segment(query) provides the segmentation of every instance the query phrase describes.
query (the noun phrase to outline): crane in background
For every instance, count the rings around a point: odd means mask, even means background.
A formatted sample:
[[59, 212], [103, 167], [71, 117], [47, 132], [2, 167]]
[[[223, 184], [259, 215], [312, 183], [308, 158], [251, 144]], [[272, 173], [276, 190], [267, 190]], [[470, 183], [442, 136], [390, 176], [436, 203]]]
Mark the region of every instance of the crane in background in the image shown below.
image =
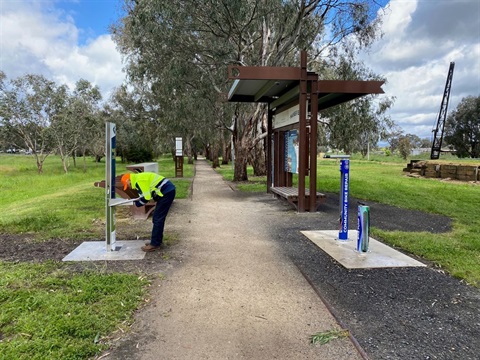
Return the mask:
[[449, 99], [452, 81], [455, 62], [450, 62], [450, 65], [446, 82], [445, 88], [438, 118], [436, 122], [436, 128], [432, 131], [434, 132], [432, 144], [431, 153], [430, 159], [439, 159], [440, 155], [447, 113]]

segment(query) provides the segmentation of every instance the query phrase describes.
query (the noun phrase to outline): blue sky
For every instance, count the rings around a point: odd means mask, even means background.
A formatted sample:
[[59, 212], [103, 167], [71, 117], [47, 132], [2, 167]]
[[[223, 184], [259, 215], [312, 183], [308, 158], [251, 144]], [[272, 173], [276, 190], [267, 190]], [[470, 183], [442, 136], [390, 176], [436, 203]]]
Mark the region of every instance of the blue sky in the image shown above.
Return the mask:
[[[386, 77], [388, 82], [383, 87], [387, 95], [396, 97], [395, 106], [388, 112], [392, 118], [406, 133], [415, 134], [423, 138], [430, 138], [440, 107], [450, 62], [455, 62], [449, 110], [454, 109], [464, 96], [480, 96], [480, 0], [380, 0], [387, 5], [385, 11], [379, 11], [378, 16], [382, 17], [384, 37], [375, 43], [370, 52], [362, 54], [363, 60], [374, 72]], [[80, 79], [85, 79], [98, 86], [106, 99], [124, 80], [122, 59], [111, 38], [108, 27], [121, 17], [122, 0], [0, 0], [0, 69], [11, 79], [30, 73], [41, 74], [58, 83], [73, 86]]]
[[79, 35], [78, 44], [83, 46], [88, 41], [101, 35], [109, 33], [109, 26], [117, 20], [121, 15], [121, 4], [119, 0], [69, 0], [65, 1], [56, 1], [53, 5], [54, 9], [65, 11], [65, 17], [71, 17], [76, 25], [82, 31]]

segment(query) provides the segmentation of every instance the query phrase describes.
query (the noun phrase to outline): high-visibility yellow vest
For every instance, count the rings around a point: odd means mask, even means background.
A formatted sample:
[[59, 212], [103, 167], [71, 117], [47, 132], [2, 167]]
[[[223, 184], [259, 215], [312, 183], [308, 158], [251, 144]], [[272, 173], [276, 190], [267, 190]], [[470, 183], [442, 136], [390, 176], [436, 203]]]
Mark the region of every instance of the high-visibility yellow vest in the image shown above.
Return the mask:
[[130, 177], [131, 185], [132, 189], [136, 189], [138, 191], [139, 195], [143, 197], [148, 201], [152, 198], [152, 193], [156, 193], [160, 196], [163, 196], [160, 189], [156, 187], [159, 185], [159, 184], [165, 177], [155, 173], [149, 172], [144, 172], [140, 173], [131, 174]]

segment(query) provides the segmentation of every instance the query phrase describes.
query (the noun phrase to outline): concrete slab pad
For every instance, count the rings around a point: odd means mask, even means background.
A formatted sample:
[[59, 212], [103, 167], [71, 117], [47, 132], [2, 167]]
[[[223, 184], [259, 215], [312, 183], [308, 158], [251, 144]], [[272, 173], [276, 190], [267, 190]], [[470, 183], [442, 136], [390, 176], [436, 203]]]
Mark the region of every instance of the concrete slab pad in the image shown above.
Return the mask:
[[61, 260], [63, 261], [87, 261], [110, 260], [139, 260], [145, 258], [145, 252], [140, 249], [144, 245], [145, 241], [141, 240], [127, 240], [125, 241], [116, 241], [116, 251], [107, 251], [106, 248], [105, 241], [92, 241], [84, 242], [81, 244], [69, 254]]
[[324, 231], [300, 231], [309, 239], [346, 268], [350, 269], [357, 268], [376, 268], [399, 267], [424, 267], [426, 265], [386, 245], [370, 237], [369, 238], [369, 250], [366, 254], [356, 251], [358, 230], [349, 230], [348, 235], [348, 240], [344, 241], [338, 240], [338, 230], [326, 230]]

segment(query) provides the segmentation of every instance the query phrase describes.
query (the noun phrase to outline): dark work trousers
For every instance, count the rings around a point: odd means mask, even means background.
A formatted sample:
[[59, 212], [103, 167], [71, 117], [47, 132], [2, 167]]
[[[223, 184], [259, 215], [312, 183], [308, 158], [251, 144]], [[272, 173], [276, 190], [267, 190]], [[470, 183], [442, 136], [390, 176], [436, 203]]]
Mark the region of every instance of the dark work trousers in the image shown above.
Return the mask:
[[152, 221], [153, 222], [152, 235], [150, 244], [153, 246], [159, 246], [162, 244], [165, 221], [176, 194], [175, 187], [172, 187], [172, 190], [168, 191], [169, 192], [163, 194], [164, 196], [159, 199], [156, 203]]

